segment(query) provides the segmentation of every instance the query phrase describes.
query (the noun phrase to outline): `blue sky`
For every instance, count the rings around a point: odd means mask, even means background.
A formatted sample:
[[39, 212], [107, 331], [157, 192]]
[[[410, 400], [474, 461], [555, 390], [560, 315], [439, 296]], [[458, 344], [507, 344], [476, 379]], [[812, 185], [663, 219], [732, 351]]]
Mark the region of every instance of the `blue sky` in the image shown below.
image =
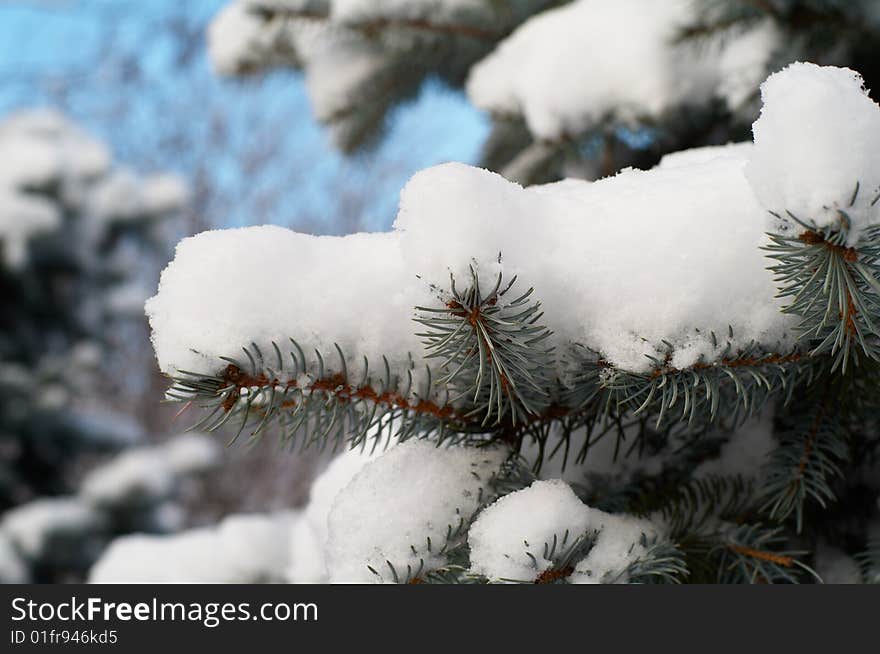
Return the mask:
[[0, 116], [31, 106], [58, 106], [111, 146], [118, 159], [138, 170], [171, 169], [181, 174], [193, 184], [199, 212], [187, 230], [269, 222], [320, 233], [338, 233], [355, 229], [386, 230], [393, 220], [399, 190], [415, 170], [448, 160], [474, 162], [488, 130], [487, 118], [472, 108], [461, 94], [429, 81], [418, 99], [400, 107], [390, 115], [387, 135], [378, 147], [350, 158], [339, 154], [312, 116], [300, 75], [284, 70], [251, 80], [229, 80], [214, 75], [206, 59], [204, 33], [207, 23], [227, 0], [8, 0], [0, 3]]

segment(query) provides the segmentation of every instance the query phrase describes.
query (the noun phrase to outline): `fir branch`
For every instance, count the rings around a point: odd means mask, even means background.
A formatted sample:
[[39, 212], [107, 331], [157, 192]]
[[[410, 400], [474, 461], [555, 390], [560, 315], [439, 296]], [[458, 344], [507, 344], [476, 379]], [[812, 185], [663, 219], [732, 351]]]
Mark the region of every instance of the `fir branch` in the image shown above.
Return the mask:
[[[734, 351], [729, 339], [717, 361], [696, 363], [685, 369], [676, 369], [669, 364], [673, 347], [665, 360], [654, 360], [655, 367], [648, 373], [636, 373], [613, 368], [601, 359], [590, 361], [583, 356], [568, 401], [574, 404], [596, 402], [603, 404], [605, 413], [644, 415], [654, 416], [657, 428], [667, 422], [684, 422], [689, 426], [715, 422], [722, 407], [731, 427], [758, 413], [770, 397], [784, 392], [786, 401], [798, 384], [810, 384], [816, 372], [816, 363], [799, 351], [780, 353], [767, 352], [754, 342], [741, 350]], [[717, 336], [710, 334], [713, 342], [717, 343]]]
[[735, 525], [720, 525], [714, 532], [697, 535], [679, 544], [687, 552], [690, 569], [699, 569], [717, 583], [799, 583], [801, 576], [805, 573], [817, 579], [817, 574], [797, 558], [807, 553], [799, 550], [781, 549], [787, 540], [782, 528], [768, 528], [759, 523]]
[[578, 562], [585, 558], [594, 545], [597, 534], [596, 530], [588, 530], [574, 537], [567, 528], [562, 535], [554, 534], [551, 539], [540, 546], [541, 557], [545, 561], [549, 561], [549, 565], [541, 569], [541, 564], [531, 550], [532, 546], [524, 540], [525, 555], [530, 561], [530, 565], [535, 571], [534, 577], [527, 579], [498, 579], [503, 583], [536, 584], [544, 585], [568, 583], [568, 579], [573, 573]]
[[[838, 210], [840, 220], [836, 225], [820, 228], [811, 222], [805, 222], [789, 212], [787, 218], [774, 214], [781, 221], [793, 221], [803, 229], [798, 235], [770, 234], [771, 243], [764, 248], [777, 263], [770, 268], [780, 286], [778, 297], [791, 299], [783, 311], [799, 316], [801, 320], [797, 327], [800, 337], [810, 342], [811, 354], [830, 353], [833, 357], [832, 371], [838, 367], [845, 371], [851, 358], [857, 365], [859, 351], [872, 360], [880, 360], [880, 331], [875, 321], [880, 312], [880, 227], [867, 228], [855, 247], [847, 246], [850, 220], [844, 210]], [[851, 204], [856, 201], [859, 188], [856, 184]]]
[[284, 439], [290, 440], [303, 433], [302, 448], [315, 443], [322, 447], [332, 441], [334, 449], [345, 441], [356, 447], [371, 433], [377, 441], [383, 435], [393, 433], [402, 440], [417, 434], [424, 436], [439, 432], [442, 440], [450, 423], [454, 425], [459, 415], [448, 403], [432, 401], [430, 383], [420, 393], [415, 391], [411, 366], [407, 369], [405, 382], [392, 375], [387, 358], [379, 376], [371, 377], [369, 362], [364, 359], [362, 379], [355, 384], [349, 380], [345, 356], [337, 345], [340, 372], [329, 372], [319, 351], [310, 362], [300, 345], [291, 339], [291, 348], [285, 353], [273, 342], [274, 359], [271, 367], [256, 344], [242, 349], [247, 358], [248, 364], [226, 357], [220, 357], [229, 363], [222, 372], [213, 376], [183, 371], [174, 376], [168, 395], [171, 400], [197, 403], [207, 414], [191, 428], [215, 431], [233, 419], [237, 420], [237, 431], [231, 442], [235, 441], [248, 425], [252, 425], [251, 438], [255, 438], [273, 421], [280, 424]]
[[631, 505], [635, 514], [646, 515], [656, 512], [669, 531], [670, 537], [674, 541], [686, 539], [694, 534], [716, 529], [718, 524], [742, 522], [753, 513], [754, 495], [753, 483], [744, 477], [714, 475], [692, 479], [684, 483], [673, 483], [671, 487], [658, 489], [649, 485]]
[[829, 405], [831, 397], [827, 395], [824, 399], [789, 413], [787, 419], [781, 420], [780, 444], [772, 454], [766, 466], [767, 474], [761, 493], [764, 500], [761, 510], [767, 512], [772, 519], [782, 521], [794, 513], [797, 533], [803, 529], [804, 507], [807, 500], [812, 500], [823, 508], [836, 497], [830, 483], [842, 474], [840, 465], [848, 456], [847, 433], [837, 414], [831, 411]]
[[646, 552], [628, 565], [612, 583], [618, 579], [630, 584], [663, 583], [679, 584], [686, 580], [689, 574], [684, 553], [673, 543], [667, 540], [655, 538], [650, 544], [643, 535], [642, 547], [646, 548]]
[[539, 302], [530, 301], [533, 288], [509, 301], [505, 297], [512, 289], [516, 281], [516, 276], [502, 288], [503, 276], [499, 273], [490, 292], [483, 292], [476, 267], [470, 266], [470, 285], [463, 291], [458, 291], [454, 277], [450, 276], [451, 291], [441, 308], [417, 307], [419, 314], [415, 320], [429, 329], [417, 335], [423, 338], [428, 359], [441, 358], [439, 369], [444, 373], [437, 383], [452, 390], [452, 403], [467, 399], [474, 408], [467, 415], [482, 415], [482, 424], [500, 424], [505, 418], [514, 426], [531, 416], [536, 415], [549, 404], [545, 371], [550, 367], [552, 350], [541, 346], [552, 332], [538, 322], [543, 315]]

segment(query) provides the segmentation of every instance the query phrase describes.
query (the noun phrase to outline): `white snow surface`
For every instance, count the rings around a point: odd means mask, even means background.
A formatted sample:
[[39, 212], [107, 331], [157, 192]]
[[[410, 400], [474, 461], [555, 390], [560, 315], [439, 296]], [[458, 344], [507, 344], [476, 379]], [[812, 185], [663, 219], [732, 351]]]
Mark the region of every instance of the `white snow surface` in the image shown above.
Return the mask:
[[656, 530], [649, 522], [628, 516], [612, 515], [586, 506], [563, 480], [538, 480], [527, 488], [504, 496], [482, 511], [468, 532], [472, 573], [482, 575], [494, 581], [530, 582], [552, 566], [552, 561], [545, 558], [545, 543], [551, 545], [555, 536], [560, 545], [564, 539], [569, 547], [583, 534], [596, 532], [595, 542], [584, 558], [574, 561], [574, 570], [567, 580], [574, 583], [604, 583], [626, 581], [625, 569], [646, 552], [640, 541], [656, 536]]
[[114, 540], [91, 569], [89, 575], [89, 583], [255, 583], [281, 580], [287, 563], [289, 525], [299, 516], [291, 511], [274, 514], [245, 514], [228, 516], [216, 526], [193, 529], [168, 536], [156, 536], [139, 534], [124, 536]]
[[[400, 577], [407, 577], [408, 571], [430, 570], [444, 564], [444, 557], [438, 553], [446, 541], [448, 527], [458, 528], [461, 520], [467, 521], [491, 493], [489, 485], [507, 454], [503, 448], [481, 449], [470, 447], [439, 447], [428, 441], [414, 439], [395, 446], [365, 465], [336, 496], [328, 520], [327, 566], [331, 583], [373, 583], [394, 581], [387, 562], [392, 564]], [[378, 575], [372, 573], [368, 566], [377, 571]], [[432, 546], [429, 552], [428, 538]]]
[[718, 159], [725, 159], [741, 161], [748, 161], [754, 150], [754, 143], [750, 142], [732, 143], [724, 145], [705, 146], [666, 154], [662, 158], [657, 167], [667, 169], [707, 164]]
[[89, 197], [89, 210], [95, 221], [101, 224], [121, 223], [149, 215], [159, 216], [177, 210], [186, 204], [188, 197], [188, 190], [180, 178], [172, 174], [163, 173], [142, 177], [128, 169], [121, 167], [100, 179], [91, 190]]
[[[849, 69], [820, 66], [798, 62], [769, 77], [760, 87], [764, 105], [760, 116], [753, 126], [755, 148], [745, 173], [760, 202], [786, 219], [788, 210], [803, 222], [812, 222], [821, 227], [837, 225], [842, 221], [850, 225], [849, 244], [854, 244], [865, 227], [880, 222], [880, 108], [869, 96], [860, 75]], [[840, 209], [846, 213], [847, 218], [841, 218]], [[854, 198], [857, 183], [860, 191]]]
[[660, 116], [666, 111], [688, 104], [704, 104], [713, 97], [722, 97], [734, 108], [744, 102], [764, 76], [767, 62], [779, 39], [769, 23], [763, 23], [742, 34], [731, 35], [717, 43], [694, 45], [674, 45], [674, 38], [697, 16], [693, 0], [646, 2], [642, 0], [580, 0], [533, 16], [497, 46], [496, 50], [472, 68], [467, 85], [468, 94], [476, 106], [499, 114], [522, 114], [535, 137], [549, 139], [580, 132], [608, 117], [631, 122]]

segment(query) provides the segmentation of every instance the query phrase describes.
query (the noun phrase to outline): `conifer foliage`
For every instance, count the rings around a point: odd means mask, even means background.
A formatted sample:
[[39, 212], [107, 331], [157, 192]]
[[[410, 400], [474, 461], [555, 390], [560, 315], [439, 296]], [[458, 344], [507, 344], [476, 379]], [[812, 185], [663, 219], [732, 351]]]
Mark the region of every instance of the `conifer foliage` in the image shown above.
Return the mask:
[[[292, 534], [290, 580], [418, 583], [816, 582], [844, 566], [848, 581], [876, 581], [876, 539], [880, 525], [877, 414], [880, 317], [880, 111], [857, 72], [843, 68], [795, 62], [761, 83], [761, 108], [750, 142], [677, 151], [649, 170], [629, 169], [596, 182], [576, 181], [524, 188], [500, 175], [456, 163], [420, 171], [405, 187], [393, 232], [318, 238], [269, 226], [205, 233], [182, 241], [147, 306], [159, 366], [172, 379], [167, 398], [203, 412], [197, 426], [254, 439], [273, 432], [292, 445], [345, 451], [313, 489], [312, 502]], [[401, 3], [337, 2], [329, 15], [340, 20]], [[424, 29], [420, 6], [482, 6], [480, 2], [411, 3], [410, 29]], [[750, 3], [745, 17], [781, 20], [770, 3]], [[371, 35], [395, 22], [373, 16], [372, 29], [356, 22], [351, 29]], [[489, 57], [508, 57], [529, 23]], [[603, 3], [581, 0], [556, 11], [584, 12]], [[714, 22], [728, 20], [729, 3], [715, 3]], [[722, 66], [704, 74], [724, 81], [730, 73]], [[557, 13], [535, 18], [551, 25]]]

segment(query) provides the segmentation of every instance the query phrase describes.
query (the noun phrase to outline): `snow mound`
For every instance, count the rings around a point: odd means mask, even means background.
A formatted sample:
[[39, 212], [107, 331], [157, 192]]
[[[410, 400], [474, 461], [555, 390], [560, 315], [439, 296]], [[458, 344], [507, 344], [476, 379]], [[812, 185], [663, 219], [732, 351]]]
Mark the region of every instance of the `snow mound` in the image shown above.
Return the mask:
[[850, 227], [849, 244], [854, 245], [863, 229], [880, 221], [880, 106], [869, 97], [860, 74], [851, 70], [797, 62], [770, 76], [760, 87], [764, 105], [760, 116], [753, 126], [755, 148], [745, 173], [758, 198], [766, 208], [779, 214], [789, 223], [787, 212], [791, 212], [801, 221], [814, 223], [819, 227], [842, 225]]
[[336, 456], [322, 473], [315, 478], [310, 489], [309, 500], [303, 512], [303, 519], [293, 523], [290, 539], [291, 547], [291, 562], [287, 574], [288, 580], [294, 583], [313, 583], [326, 582], [328, 578], [325, 557], [328, 534], [328, 519], [334, 500], [339, 493], [364, 466], [384, 451], [380, 446], [374, 450], [369, 447], [348, 450]]
[[469, 530], [468, 538], [471, 554], [471, 572], [488, 578], [493, 581], [533, 582], [544, 572], [554, 568], [554, 561], [548, 558], [555, 538], [557, 555], [577, 542], [579, 538], [596, 538], [585, 556], [572, 557], [568, 581], [574, 583], [626, 582], [626, 568], [647, 552], [641, 542], [656, 535], [656, 530], [649, 522], [626, 516], [611, 515], [584, 505], [565, 482], [559, 480], [535, 481], [527, 488], [504, 496], [481, 512]]
[[331, 582], [352, 583], [388, 582], [395, 580], [388, 564], [393, 566], [399, 578], [437, 568], [446, 561], [440, 551], [446, 543], [449, 528], [466, 527], [469, 519], [491, 495], [490, 483], [507, 454], [503, 449], [480, 449], [472, 447], [441, 447], [424, 440], [411, 440], [394, 447], [364, 466], [336, 496], [328, 520], [327, 566]]

